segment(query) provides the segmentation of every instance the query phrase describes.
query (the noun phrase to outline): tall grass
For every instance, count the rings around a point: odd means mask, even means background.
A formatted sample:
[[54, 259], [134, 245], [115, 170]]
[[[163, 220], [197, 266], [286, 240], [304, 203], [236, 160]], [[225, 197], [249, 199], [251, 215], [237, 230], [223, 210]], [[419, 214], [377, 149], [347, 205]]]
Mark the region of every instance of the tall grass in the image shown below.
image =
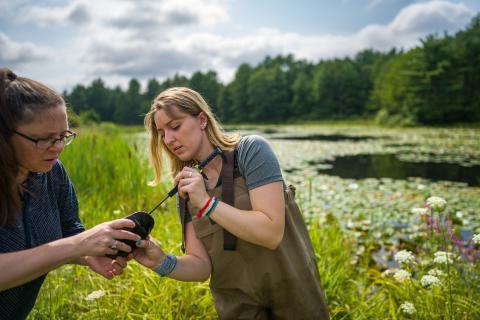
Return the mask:
[[[335, 216], [328, 213], [322, 220], [308, 214], [308, 228], [318, 259], [318, 266], [331, 313], [333, 319], [473, 319], [480, 316], [480, 308], [478, 300], [479, 289], [463, 279], [479, 278], [464, 271], [451, 275], [452, 289], [451, 296], [446, 294], [446, 288], [440, 287], [430, 289], [423, 287], [418, 279], [425, 273], [426, 266], [412, 270], [412, 279], [407, 283], [401, 283], [379, 268], [372, 257], [372, 251], [379, 250], [371, 234], [364, 233], [362, 241], [345, 231]], [[50, 273], [41, 291], [35, 307], [28, 319], [213, 319], [217, 318], [207, 283], [184, 283], [161, 277], [132, 261], [121, 276], [109, 281], [81, 266], [66, 265]], [[82, 128], [79, 138], [62, 154], [62, 161], [66, 167], [78, 193], [81, 217], [87, 228], [102, 222], [122, 217], [133, 211], [148, 210], [161, 200], [172, 186], [169, 180], [154, 188], [146, 184], [153, 176], [146, 157], [146, 139], [131, 132], [127, 134], [115, 127]], [[151, 235], [162, 241], [165, 251], [180, 255], [181, 230], [173, 198], [155, 214], [155, 226]], [[312, 191], [315, 187], [310, 179], [306, 191], [297, 190], [299, 204], [306, 211], [312, 210]], [[416, 312], [410, 315], [403, 312], [400, 306], [407, 301], [414, 302]], [[93, 300], [84, 299], [91, 293], [101, 289], [106, 294]], [[473, 271], [480, 272], [478, 262]], [[447, 306], [450, 300], [452, 309]]]

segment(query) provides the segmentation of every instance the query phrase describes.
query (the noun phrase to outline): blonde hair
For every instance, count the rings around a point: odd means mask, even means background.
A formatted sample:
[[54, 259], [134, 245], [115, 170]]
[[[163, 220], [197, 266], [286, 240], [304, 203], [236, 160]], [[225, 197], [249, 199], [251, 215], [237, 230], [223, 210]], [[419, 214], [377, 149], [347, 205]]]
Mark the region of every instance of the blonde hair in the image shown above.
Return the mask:
[[170, 164], [170, 171], [173, 177], [185, 167], [193, 165], [194, 161], [181, 161], [169, 150], [160, 136], [156, 127], [154, 119], [155, 111], [164, 110], [168, 116], [172, 116], [173, 112], [172, 108], [175, 107], [180, 111], [195, 117], [203, 112], [207, 118], [207, 123], [205, 130], [209, 142], [225, 151], [233, 150], [240, 139], [240, 134], [228, 134], [224, 132], [221, 126], [214, 116], [209, 106], [199, 93], [189, 88], [183, 87], [173, 87], [162, 92], [157, 96], [153, 102], [149, 112], [145, 115], [144, 124], [146, 129], [149, 134], [149, 157], [154, 169], [155, 177], [150, 183], [152, 185], [158, 185], [161, 181], [161, 174], [164, 163], [163, 155], [166, 154]]

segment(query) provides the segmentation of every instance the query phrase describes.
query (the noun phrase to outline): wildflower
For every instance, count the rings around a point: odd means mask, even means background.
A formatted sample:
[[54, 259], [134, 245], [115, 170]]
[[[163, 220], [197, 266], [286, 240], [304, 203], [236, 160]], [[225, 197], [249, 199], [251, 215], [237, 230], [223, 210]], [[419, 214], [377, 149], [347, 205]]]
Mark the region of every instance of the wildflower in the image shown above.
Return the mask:
[[438, 269], [432, 269], [428, 271], [428, 275], [437, 276], [435, 277], [440, 277], [444, 275], [444, 272]]
[[397, 271], [396, 271], [394, 275], [392, 276], [399, 282], [405, 282], [405, 281], [410, 279], [411, 275], [410, 272], [409, 272], [405, 270], [401, 269]]
[[417, 215], [422, 215], [427, 214], [428, 209], [426, 208], [412, 208], [411, 211], [412, 214]]
[[421, 279], [421, 285], [424, 287], [429, 287], [438, 286], [442, 283], [441, 282], [436, 276], [430, 275], [424, 275]]
[[480, 244], [480, 234], [474, 234], [472, 239], [475, 244]]
[[432, 210], [437, 212], [441, 212], [445, 209], [447, 201], [442, 198], [435, 196], [431, 196], [433, 197], [429, 197], [426, 201], [427, 206], [432, 209]]
[[415, 313], [416, 311], [415, 307], [412, 302], [406, 301], [404, 303], [400, 305], [400, 309], [406, 314], [411, 315]]
[[454, 257], [452, 253], [449, 252], [439, 251], [434, 254], [434, 257], [435, 255], [433, 262], [439, 264], [444, 264], [451, 263]]
[[121, 210], [114, 210], [113, 213], [115, 215], [117, 215], [121, 213]]
[[414, 258], [413, 253], [407, 250], [401, 250], [395, 254], [394, 259], [399, 263], [409, 263], [414, 261]]
[[85, 300], [90, 301], [97, 299], [105, 295], [105, 291], [103, 290], [92, 291], [87, 297], [86, 295]]

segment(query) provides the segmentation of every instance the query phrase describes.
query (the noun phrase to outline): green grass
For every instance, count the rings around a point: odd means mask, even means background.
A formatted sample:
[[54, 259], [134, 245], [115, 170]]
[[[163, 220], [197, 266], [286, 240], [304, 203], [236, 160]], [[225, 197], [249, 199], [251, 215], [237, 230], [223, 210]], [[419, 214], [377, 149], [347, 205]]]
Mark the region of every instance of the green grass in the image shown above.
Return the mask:
[[[478, 278], [470, 274], [480, 274], [479, 263], [458, 265], [450, 275], [453, 291], [446, 286], [432, 289], [422, 288], [420, 278], [431, 266], [430, 252], [425, 251], [418, 255], [418, 266], [412, 267], [413, 275], [409, 282], [401, 283], [385, 273], [375, 256], [385, 248], [385, 259], [392, 261], [391, 253], [404, 248], [405, 244], [399, 240], [399, 231], [388, 224], [394, 219], [419, 227], [408, 234], [420, 245], [428, 240], [422, 232], [420, 220], [410, 214], [410, 208], [421, 206], [425, 198], [433, 194], [447, 197], [452, 215], [459, 210], [473, 227], [478, 227], [479, 189], [453, 184], [432, 183], [417, 180], [407, 181], [376, 180], [354, 181], [318, 175], [306, 169], [297, 176], [287, 175], [287, 179], [297, 185], [297, 200], [304, 213], [318, 260], [319, 269], [333, 319], [473, 319], [480, 316], [478, 297], [480, 293]], [[29, 319], [217, 319], [207, 283], [184, 283], [159, 276], [134, 262], [130, 262], [123, 275], [109, 281], [81, 266], [66, 265], [49, 274]], [[146, 184], [153, 176], [146, 157], [146, 137], [131, 127], [128, 132], [111, 125], [98, 127], [80, 128], [79, 138], [62, 153], [62, 161], [66, 167], [78, 193], [82, 221], [88, 227], [110, 220], [120, 218], [134, 211], [151, 209], [172, 186], [170, 180], [154, 188]], [[166, 251], [180, 255], [181, 231], [173, 198], [156, 215], [153, 236], [162, 242]], [[400, 310], [400, 305], [406, 301], [414, 302], [417, 312], [409, 317]], [[95, 290], [104, 290], [106, 295], [89, 302], [84, 298]], [[278, 143], [272, 143], [283, 164], [289, 164]], [[457, 141], [451, 145], [457, 149], [462, 141]], [[307, 144], [308, 151], [316, 149]], [[451, 301], [454, 308], [448, 307]]]

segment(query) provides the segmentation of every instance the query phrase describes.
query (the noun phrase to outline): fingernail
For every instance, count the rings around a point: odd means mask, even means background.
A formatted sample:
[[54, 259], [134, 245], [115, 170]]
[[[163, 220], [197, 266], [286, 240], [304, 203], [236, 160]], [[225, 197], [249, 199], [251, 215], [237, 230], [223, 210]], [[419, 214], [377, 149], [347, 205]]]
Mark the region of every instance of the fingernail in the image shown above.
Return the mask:
[[135, 244], [137, 245], [135, 246], [141, 246], [141, 240], [137, 240]]

